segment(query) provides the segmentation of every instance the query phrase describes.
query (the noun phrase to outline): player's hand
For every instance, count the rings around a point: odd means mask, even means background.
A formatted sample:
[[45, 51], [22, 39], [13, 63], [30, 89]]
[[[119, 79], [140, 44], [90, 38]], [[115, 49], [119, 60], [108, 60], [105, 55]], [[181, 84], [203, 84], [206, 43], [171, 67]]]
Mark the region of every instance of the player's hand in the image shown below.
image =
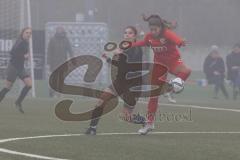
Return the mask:
[[119, 48], [114, 51], [114, 55], [117, 55], [123, 53], [123, 50]]
[[30, 59], [30, 54], [25, 54], [24, 57], [26, 59]]
[[186, 39], [183, 39], [181, 46], [184, 47], [188, 44], [187, 43]]

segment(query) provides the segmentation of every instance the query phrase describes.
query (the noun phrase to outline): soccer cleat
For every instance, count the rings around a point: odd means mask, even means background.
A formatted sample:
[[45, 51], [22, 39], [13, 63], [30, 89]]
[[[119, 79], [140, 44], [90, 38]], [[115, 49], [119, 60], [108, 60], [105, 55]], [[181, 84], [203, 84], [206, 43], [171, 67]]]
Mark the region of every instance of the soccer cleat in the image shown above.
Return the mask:
[[171, 103], [175, 104], [176, 102], [176, 101], [171, 94], [172, 93], [166, 93], [165, 95], [170, 103]]
[[140, 135], [146, 135], [147, 134], [154, 129], [154, 124], [146, 124], [143, 128], [139, 129], [138, 132]]
[[96, 135], [96, 127], [92, 127], [90, 126], [85, 133], [87, 135]]
[[22, 107], [22, 104], [18, 102], [15, 102], [16, 107], [17, 109], [20, 113], [24, 114], [24, 111]]
[[132, 119], [132, 123], [137, 124], [145, 124], [146, 122], [146, 121], [145, 117], [140, 115], [141, 114], [133, 114]]

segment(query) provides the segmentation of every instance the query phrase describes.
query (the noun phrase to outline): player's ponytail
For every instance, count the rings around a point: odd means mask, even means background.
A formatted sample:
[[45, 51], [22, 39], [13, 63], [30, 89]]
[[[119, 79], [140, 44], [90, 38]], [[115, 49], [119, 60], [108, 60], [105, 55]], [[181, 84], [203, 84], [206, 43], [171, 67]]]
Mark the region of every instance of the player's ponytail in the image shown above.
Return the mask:
[[165, 28], [172, 29], [173, 30], [177, 28], [177, 22], [176, 21], [170, 22], [164, 19], [163, 18], [163, 23], [165, 27]]
[[161, 18], [159, 15], [151, 15], [148, 17], [144, 14], [143, 13], [142, 17], [144, 21], [149, 23], [149, 26], [154, 25], [159, 26], [163, 28], [174, 29], [177, 27], [177, 24], [176, 21], [174, 25], [173, 23]]
[[142, 16], [143, 20], [149, 23], [149, 25], [158, 25], [159, 26], [163, 24], [163, 22], [160, 16], [158, 15], [150, 15], [148, 18], [144, 13]]

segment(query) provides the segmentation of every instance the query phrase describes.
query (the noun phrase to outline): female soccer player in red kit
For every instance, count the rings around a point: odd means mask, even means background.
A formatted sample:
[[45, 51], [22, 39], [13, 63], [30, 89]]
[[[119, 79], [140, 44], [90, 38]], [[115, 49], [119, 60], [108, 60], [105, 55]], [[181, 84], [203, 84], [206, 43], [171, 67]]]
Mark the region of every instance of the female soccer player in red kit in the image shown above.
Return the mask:
[[[184, 81], [188, 78], [191, 72], [191, 70], [187, 67], [186, 66], [181, 59], [181, 57], [177, 47], [180, 47], [185, 46], [185, 41], [170, 29], [164, 22], [158, 15], [151, 15], [151, 16], [147, 18], [144, 15], [144, 21], [147, 21], [149, 25], [150, 32], [146, 34], [143, 41], [139, 41], [133, 44], [133, 46], [147, 46], [151, 47], [154, 53], [154, 63], [160, 63], [168, 67], [168, 72], [174, 75]], [[154, 129], [154, 124], [155, 114], [157, 110], [158, 104], [158, 97], [151, 97], [149, 102], [148, 105], [147, 124], [142, 128], [139, 131], [140, 134], [146, 134], [153, 129]], [[159, 72], [157, 69], [153, 68], [152, 72], [151, 83], [154, 84], [160, 79], [158, 78], [163, 78], [165, 79], [166, 77], [159, 77]]]

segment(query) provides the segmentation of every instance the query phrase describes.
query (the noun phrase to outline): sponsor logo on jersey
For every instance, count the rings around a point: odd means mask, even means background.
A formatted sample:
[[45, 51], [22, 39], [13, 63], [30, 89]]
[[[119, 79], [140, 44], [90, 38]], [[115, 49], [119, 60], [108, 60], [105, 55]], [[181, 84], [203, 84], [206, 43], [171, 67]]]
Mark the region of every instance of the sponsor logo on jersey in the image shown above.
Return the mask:
[[162, 45], [166, 44], [166, 39], [165, 38], [161, 38], [160, 41]]
[[169, 49], [165, 46], [152, 47], [154, 46], [151, 47], [155, 53], [160, 53], [169, 51], [167, 50]]

